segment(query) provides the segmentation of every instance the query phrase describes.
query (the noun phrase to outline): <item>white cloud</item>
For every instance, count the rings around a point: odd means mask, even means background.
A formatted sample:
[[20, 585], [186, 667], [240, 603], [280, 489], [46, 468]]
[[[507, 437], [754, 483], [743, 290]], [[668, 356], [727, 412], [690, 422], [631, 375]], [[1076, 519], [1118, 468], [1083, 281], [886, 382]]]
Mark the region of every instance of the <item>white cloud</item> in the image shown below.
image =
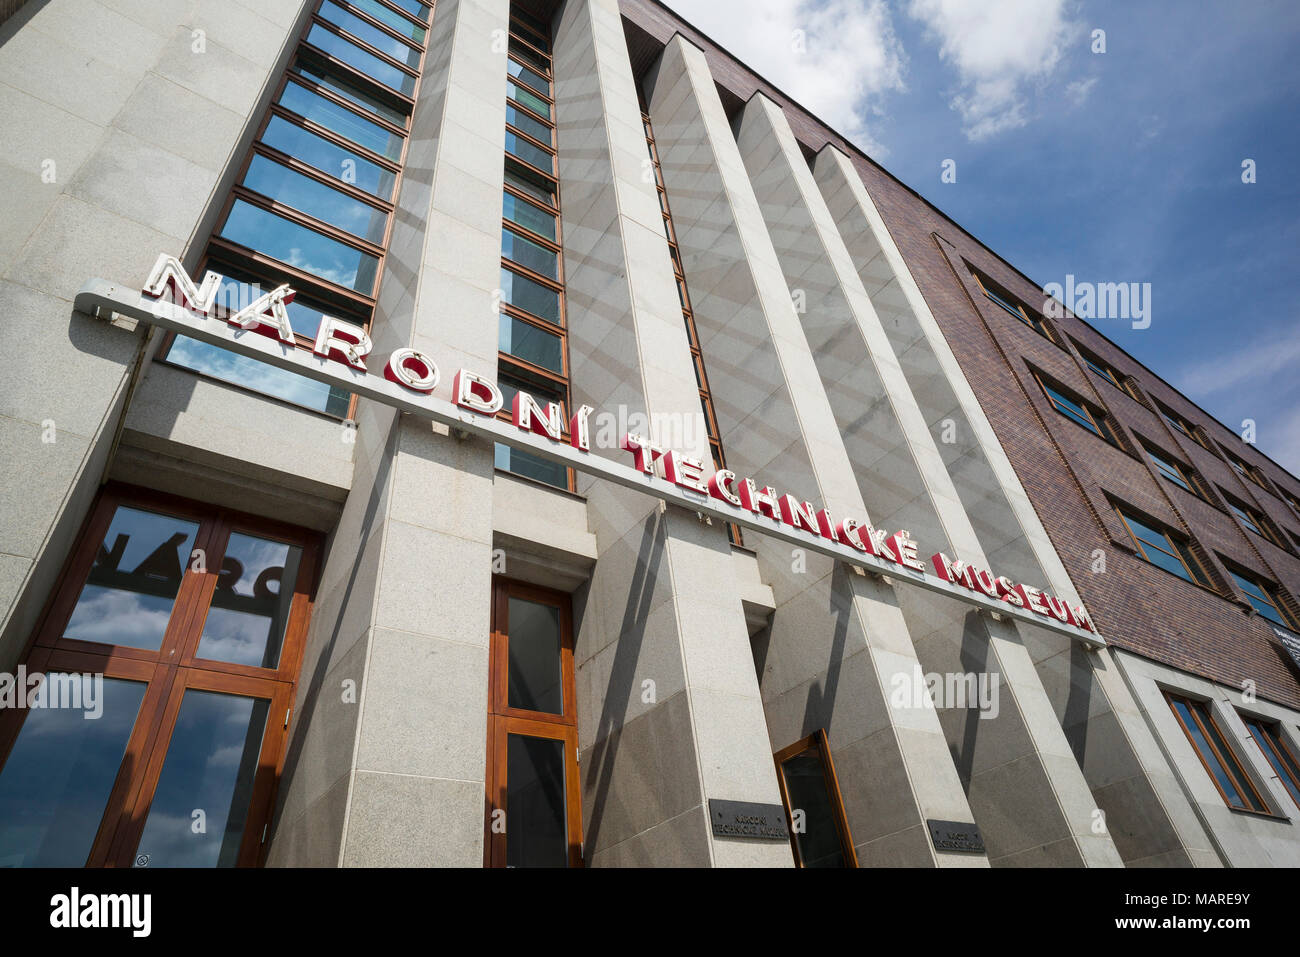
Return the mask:
[[906, 55], [894, 32], [891, 17], [883, 0], [666, 0], [677, 13], [844, 136], [869, 152], [883, 155], [885, 151], [872, 136], [866, 121], [869, 116], [881, 114], [885, 94], [904, 90]]
[[1074, 105], [1079, 106], [1085, 102], [1098, 81], [1098, 77], [1088, 77], [1090, 78], [1073, 81], [1066, 86], [1065, 95]]
[[1235, 352], [1218, 352], [1212, 357], [1188, 367], [1177, 377], [1180, 387], [1189, 394], [1208, 395], [1226, 392], [1240, 392], [1244, 388], [1255, 387], [1272, 378], [1293, 381], [1294, 370], [1300, 363], [1300, 339], [1280, 340], [1275, 337], [1265, 337], [1244, 345]]
[[1063, 47], [1081, 27], [1067, 18], [1066, 0], [911, 0], [908, 13], [925, 25], [928, 35], [940, 45], [940, 58], [954, 66], [960, 86], [949, 103], [962, 115], [964, 131], [970, 140], [979, 140], [1028, 123], [1028, 88], [1048, 78], [1061, 60]]

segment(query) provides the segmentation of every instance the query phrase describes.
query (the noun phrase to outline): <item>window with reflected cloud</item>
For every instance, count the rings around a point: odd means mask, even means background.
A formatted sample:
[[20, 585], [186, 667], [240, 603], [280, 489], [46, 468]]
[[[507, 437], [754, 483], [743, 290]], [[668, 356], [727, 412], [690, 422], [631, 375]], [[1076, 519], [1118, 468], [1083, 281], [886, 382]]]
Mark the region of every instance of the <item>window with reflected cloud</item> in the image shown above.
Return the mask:
[[222, 867], [259, 865], [284, 749], [308, 619], [319, 541], [314, 532], [125, 486], [110, 485], [100, 497], [18, 676], [16, 706], [0, 711], [0, 866]]

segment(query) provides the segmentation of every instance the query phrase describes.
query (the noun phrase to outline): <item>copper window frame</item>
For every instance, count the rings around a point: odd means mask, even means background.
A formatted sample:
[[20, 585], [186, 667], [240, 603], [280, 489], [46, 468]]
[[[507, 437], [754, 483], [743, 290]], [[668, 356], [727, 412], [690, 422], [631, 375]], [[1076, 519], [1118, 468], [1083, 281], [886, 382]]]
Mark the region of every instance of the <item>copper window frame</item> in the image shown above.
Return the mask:
[[[561, 185], [558, 173], [558, 133], [551, 53], [539, 49], [526, 38], [519, 36], [519, 28], [532, 33], [535, 29], [519, 18], [512, 4], [509, 22], [509, 41], [518, 41], [549, 65], [544, 69], [507, 54], [507, 58], [547, 79], [549, 90], [544, 93], [526, 84], [522, 84], [531, 94], [548, 103], [551, 118], [544, 118], [507, 95], [508, 102], [551, 130], [551, 143], [547, 144], [507, 123], [505, 129], [523, 138], [551, 156], [553, 169], [546, 172], [506, 150], [505, 156], [546, 183], [554, 199], [553, 204], [547, 203], [508, 182], [503, 183], [504, 192], [553, 216], [556, 234], [554, 239], [543, 236], [505, 216], [503, 208], [501, 220], [503, 231], [510, 231], [555, 253], [557, 278], [548, 277], [508, 258], [502, 249], [500, 268], [525, 278], [556, 294], [558, 306], [558, 322], [553, 322], [510, 303], [500, 302], [499, 309], [501, 313], [559, 338], [562, 372], [558, 373], [498, 348], [498, 374], [527, 382], [532, 379], [556, 394], [564, 411], [563, 440], [570, 438], [568, 414], [572, 406], [567, 301], [565, 294], [565, 272]], [[577, 487], [573, 468], [566, 468], [563, 487], [539, 480], [541, 484], [573, 493]], [[512, 419], [511, 410], [504, 408], [496, 416], [506, 422]]]
[[[383, 281], [387, 249], [396, 220], [396, 202], [401, 190], [405, 161], [411, 143], [410, 126], [431, 37], [432, 17], [427, 23], [384, 0], [377, 1], [425, 30], [424, 44], [415, 42], [343, 0], [331, 0], [406, 45], [422, 51], [416, 68], [401, 63], [336, 27], [333, 31], [417, 78], [411, 94], [406, 96], [307, 42], [306, 37], [316, 22], [332, 26], [320, 16], [321, 0], [316, 0], [311, 15], [304, 22], [295, 49], [278, 81], [252, 142], [240, 163], [235, 182], [224, 201], [200, 261], [200, 273], [214, 260], [228, 263], [243, 272], [269, 279], [268, 288], [273, 288], [277, 277], [285, 278], [308, 297], [343, 306], [347, 318], [370, 332]], [[376, 257], [375, 278], [369, 293], [335, 283], [220, 235], [237, 200], [242, 200], [342, 244]], [[383, 242], [373, 243], [241, 185], [255, 155], [263, 155], [387, 214]], [[275, 116], [351, 151], [395, 174], [391, 196], [388, 202], [263, 144], [260, 139]], [[396, 159], [381, 155], [284, 107], [278, 102], [291, 82], [402, 138], [400, 153]], [[405, 112], [406, 123], [403, 127], [294, 71], [294, 65], [305, 52], [342, 79]], [[238, 382], [217, 378], [197, 370], [171, 363], [186, 371], [276, 401], [285, 401]], [[165, 333], [158, 352], [159, 361], [166, 362], [176, 335]], [[351, 396], [343, 422], [355, 417], [356, 395]], [[313, 343], [304, 336], [294, 336], [299, 348], [310, 349]], [[337, 419], [330, 411], [298, 406], [314, 413]]]
[[1164, 571], [1168, 571], [1155, 563], [1146, 554], [1147, 543], [1139, 539], [1130, 522], [1139, 520], [1142, 524], [1152, 526], [1153, 530], [1160, 532], [1169, 544], [1171, 549], [1165, 549], [1153, 544], [1149, 546], [1178, 560], [1188, 573], [1190, 583], [1214, 591], [1211, 578], [1195, 554], [1191, 543], [1173, 534], [1158, 521], [1150, 521], [1129, 516], [1118, 504], [1115, 508], [1131, 538], [1139, 557], [1148, 563]]

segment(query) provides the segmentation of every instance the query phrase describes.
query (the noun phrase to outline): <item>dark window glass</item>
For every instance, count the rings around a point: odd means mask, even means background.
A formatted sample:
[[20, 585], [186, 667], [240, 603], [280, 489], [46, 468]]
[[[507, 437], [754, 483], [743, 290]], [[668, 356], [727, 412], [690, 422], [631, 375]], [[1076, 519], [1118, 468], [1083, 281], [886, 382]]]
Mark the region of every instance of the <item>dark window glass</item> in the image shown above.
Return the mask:
[[[80, 867], [85, 866], [146, 690], [146, 683], [103, 677], [92, 710], [68, 707], [32, 709], [26, 719], [0, 775], [0, 867]], [[89, 700], [84, 692], [93, 687], [90, 678], [79, 675], [52, 673], [46, 675], [46, 695], [57, 685], [81, 688], [83, 705]], [[98, 709], [99, 717], [88, 717]]]
[[1198, 568], [1187, 547], [1167, 534], [1152, 527], [1134, 518], [1126, 513], [1120, 513], [1135, 536], [1142, 556], [1148, 561], [1190, 582], [1201, 584], [1206, 584], [1199, 572]]
[[415, 76], [404, 72], [317, 23], [308, 32], [307, 41], [326, 53], [344, 62], [384, 85], [408, 95], [414, 90]]
[[[552, 140], [552, 133], [550, 127], [508, 102], [506, 106], [506, 119], [507, 123], [524, 133], [546, 144], [550, 144]], [[544, 160], [540, 163], [533, 161], [533, 165], [546, 169], [550, 169], [549, 160]]]
[[559, 374], [563, 373], [562, 339], [549, 333], [532, 324], [503, 313], [500, 317], [500, 350], [521, 359]]
[[549, 58], [534, 51], [518, 40], [512, 35], [509, 41], [509, 53], [511, 57], [528, 64], [532, 68], [543, 71], [548, 71], [550, 66]]
[[301, 547], [234, 532], [230, 536], [197, 651], [197, 657], [272, 669], [277, 667], [288, 621], [301, 558]]
[[384, 200], [391, 200], [396, 174], [353, 151], [338, 145], [279, 116], [273, 116], [262, 136], [262, 142], [303, 162], [320, 171], [356, 186]]
[[[525, 167], [521, 163], [506, 156], [504, 182], [552, 207], [556, 205], [555, 188], [553, 182]], [[533, 230], [554, 239], [553, 218], [549, 232], [538, 229]], [[510, 215], [509, 201], [507, 201], [507, 215]]]
[[567, 808], [565, 795], [564, 741], [509, 734], [507, 745], [507, 867], [564, 867], [568, 864]]
[[246, 187], [331, 225], [337, 227], [374, 243], [382, 243], [387, 223], [387, 214], [340, 191], [260, 155], [254, 155], [243, 181]]
[[353, 289], [368, 295], [373, 291], [379, 261], [376, 257], [241, 200], [236, 200], [220, 234], [226, 238], [341, 286]]
[[502, 267], [501, 278], [503, 301], [532, 315], [556, 324], [560, 323], [560, 294], [556, 291]]
[[[551, 104], [527, 87], [510, 80], [507, 80], [507, 92], [509, 98], [519, 103], [546, 119], [552, 119]], [[550, 137], [549, 133], [540, 138], [549, 142]]]
[[561, 666], [562, 639], [558, 609], [554, 606], [512, 597], [508, 600], [508, 707], [559, 715], [563, 713], [563, 690]]
[[312, 62], [300, 57], [292, 67], [293, 71], [308, 79], [337, 93], [352, 102], [398, 126], [405, 127], [407, 122], [407, 115], [384, 100], [347, 79], [338, 76], [328, 67], [314, 65]]
[[540, 148], [513, 131], [507, 130], [505, 134], [505, 148], [507, 152], [524, 162], [546, 173], [554, 173], [554, 158], [552, 154]]
[[[190, 689], [185, 692], [137, 852], [137, 866], [162, 867], [230, 867], [236, 863], [250, 804], [270, 701], [241, 696]], [[203, 832], [196, 834], [194, 811], [202, 810], [205, 824]]]
[[543, 276], [558, 281], [558, 254], [554, 251], [513, 232], [503, 228], [502, 233], [502, 254], [513, 262]]
[[785, 760], [781, 765], [791, 811], [803, 811], [804, 830], [793, 835], [798, 847], [802, 865], [809, 868], [844, 867], [845, 861], [832, 801], [828, 791], [820, 753], [815, 749], [810, 749]]
[[550, 82], [546, 77], [527, 67], [512, 60], [507, 60], [508, 75], [517, 79], [536, 91], [548, 96], [550, 95]]
[[403, 138], [363, 118], [354, 112], [293, 82], [288, 82], [285, 87], [279, 102], [286, 108], [378, 154], [394, 160], [401, 156]]
[[420, 51], [382, 31], [350, 12], [329, 0], [325, 0], [321, 5], [320, 14], [323, 18], [335, 24], [353, 36], [410, 67], [419, 67]]
[[185, 569], [189, 564], [198, 527], [196, 522], [122, 506], [115, 513], [63, 634], [67, 638], [155, 651], [160, 650]]

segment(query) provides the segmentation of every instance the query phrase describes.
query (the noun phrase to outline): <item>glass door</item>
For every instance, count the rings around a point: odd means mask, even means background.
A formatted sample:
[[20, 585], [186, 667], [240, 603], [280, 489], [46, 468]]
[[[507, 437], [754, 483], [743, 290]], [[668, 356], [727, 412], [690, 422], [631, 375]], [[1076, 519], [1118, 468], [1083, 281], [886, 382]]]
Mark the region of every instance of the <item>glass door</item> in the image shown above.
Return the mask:
[[0, 866], [228, 866], [257, 864], [261, 858], [306, 630], [317, 545], [314, 533], [142, 490], [111, 485], [99, 499], [18, 676], [24, 684], [24, 700], [0, 714]]
[[856, 867], [857, 861], [825, 732], [820, 729], [813, 734], [776, 753], [775, 760], [783, 803], [785, 807], [796, 865], [801, 868]]
[[581, 806], [578, 773], [576, 705], [573, 664], [573, 639], [570, 597], [565, 594], [500, 578], [494, 580], [489, 690], [487, 792], [487, 818], [485, 824], [485, 865], [503, 867], [546, 867], [581, 866], [582, 860]]

